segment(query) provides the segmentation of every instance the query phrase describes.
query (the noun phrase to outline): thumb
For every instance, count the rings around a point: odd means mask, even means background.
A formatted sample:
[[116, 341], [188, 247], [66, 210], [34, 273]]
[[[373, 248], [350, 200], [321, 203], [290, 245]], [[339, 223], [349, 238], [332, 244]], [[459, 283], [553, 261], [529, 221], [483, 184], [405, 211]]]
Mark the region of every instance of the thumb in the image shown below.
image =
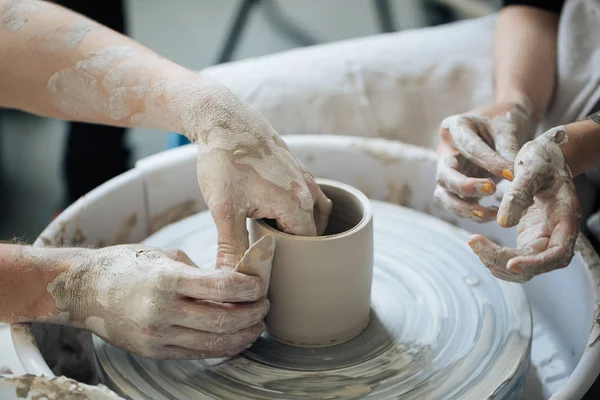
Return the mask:
[[525, 211], [532, 205], [534, 201], [535, 189], [536, 185], [534, 183], [535, 176], [532, 171], [528, 171], [523, 168], [515, 168], [515, 178], [503, 197], [497, 215], [497, 221], [501, 227], [510, 227], [515, 226], [520, 220]]
[[513, 163], [520, 149], [516, 130], [519, 127], [512, 125], [505, 126], [494, 123], [492, 130], [496, 132], [494, 135], [495, 148], [499, 155]]
[[494, 138], [496, 151], [502, 156], [513, 163], [524, 141], [533, 136], [532, 111], [532, 107], [529, 99], [523, 99], [522, 101], [514, 104], [512, 109], [505, 115], [501, 116], [497, 116], [492, 119], [492, 126], [491, 133]]
[[221, 217], [213, 213], [213, 217], [217, 230], [218, 238], [218, 242], [216, 264], [217, 269], [225, 267], [232, 270], [238, 264], [249, 247], [248, 232], [246, 226], [246, 215], [243, 214], [232, 217]]

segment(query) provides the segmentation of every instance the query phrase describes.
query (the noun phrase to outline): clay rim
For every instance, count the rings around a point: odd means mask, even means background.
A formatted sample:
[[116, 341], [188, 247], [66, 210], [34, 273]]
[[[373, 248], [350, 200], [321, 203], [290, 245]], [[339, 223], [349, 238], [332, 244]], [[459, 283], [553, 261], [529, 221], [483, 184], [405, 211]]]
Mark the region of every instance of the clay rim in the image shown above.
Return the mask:
[[346, 196], [353, 197], [357, 202], [361, 204], [363, 214], [361, 220], [354, 226], [348, 230], [339, 233], [323, 236], [298, 236], [280, 231], [270, 225], [263, 219], [258, 219], [252, 221], [259, 225], [264, 229], [268, 231], [267, 234], [286, 237], [301, 241], [324, 241], [333, 240], [351, 235], [358, 231], [362, 230], [372, 219], [372, 208], [371, 203], [367, 196], [359, 190], [350, 185], [338, 181], [316, 177], [316, 181], [319, 186], [325, 186], [344, 191]]

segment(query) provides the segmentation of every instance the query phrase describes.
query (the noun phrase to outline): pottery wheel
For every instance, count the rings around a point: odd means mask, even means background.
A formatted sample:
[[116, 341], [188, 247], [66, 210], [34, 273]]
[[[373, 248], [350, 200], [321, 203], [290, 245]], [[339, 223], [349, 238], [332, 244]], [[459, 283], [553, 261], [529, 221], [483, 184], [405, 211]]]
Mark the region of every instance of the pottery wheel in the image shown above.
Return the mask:
[[[517, 399], [529, 366], [532, 324], [528, 301], [520, 285], [503, 282], [494, 278], [466, 245], [467, 233], [433, 217], [399, 206], [373, 201], [375, 240], [375, 258], [372, 297], [372, 319], [367, 329], [355, 339], [332, 347], [313, 349], [289, 347], [263, 336], [249, 349], [240, 355], [229, 359], [188, 361], [158, 361], [145, 359], [120, 350], [94, 336], [97, 366], [106, 384], [130, 399], [368, 399]], [[216, 249], [216, 232], [210, 214], [203, 212], [166, 227], [146, 240], [147, 245], [183, 249], [198, 265], [213, 266]]]

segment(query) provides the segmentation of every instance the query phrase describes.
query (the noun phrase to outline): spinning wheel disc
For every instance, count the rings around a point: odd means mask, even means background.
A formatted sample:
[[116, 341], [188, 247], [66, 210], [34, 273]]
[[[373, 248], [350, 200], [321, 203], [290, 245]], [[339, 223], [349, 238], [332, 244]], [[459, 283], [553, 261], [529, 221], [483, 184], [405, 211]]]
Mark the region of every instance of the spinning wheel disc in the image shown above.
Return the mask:
[[[372, 319], [367, 329], [354, 340], [331, 347], [312, 349], [290, 347], [272, 340], [265, 334], [247, 351], [230, 359], [183, 361], [159, 361], [144, 359], [118, 349], [94, 336], [94, 345], [98, 368], [107, 385], [123, 395], [135, 399], [360, 399], [517, 399], [522, 389], [529, 364], [532, 324], [529, 306], [524, 292], [520, 285], [503, 282], [493, 277], [466, 245], [467, 233], [437, 219], [399, 206], [373, 201], [375, 240], [375, 258], [372, 297]], [[197, 265], [214, 266], [216, 234], [210, 213], [204, 212], [166, 227], [146, 240], [147, 245], [183, 249]]]

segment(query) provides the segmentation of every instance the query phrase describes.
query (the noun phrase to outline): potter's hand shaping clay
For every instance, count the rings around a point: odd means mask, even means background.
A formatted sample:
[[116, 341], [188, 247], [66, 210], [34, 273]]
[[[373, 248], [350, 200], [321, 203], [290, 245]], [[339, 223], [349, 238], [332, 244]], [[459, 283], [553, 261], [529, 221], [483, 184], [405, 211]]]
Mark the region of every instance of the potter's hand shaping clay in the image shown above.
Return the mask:
[[89, 330], [117, 346], [145, 357], [165, 359], [191, 359], [221, 357], [237, 354], [256, 340], [263, 330], [262, 321], [270, 305], [264, 297], [264, 281], [259, 277], [225, 271], [203, 270], [196, 267], [186, 254], [180, 251], [149, 248], [139, 245], [123, 245], [98, 250], [84, 249], [49, 249], [63, 254], [59, 261], [67, 266], [48, 286], [48, 291], [54, 300], [56, 311], [38, 320], [75, 326]]
[[465, 114], [448, 117], [442, 122], [440, 132], [442, 140], [438, 148], [437, 185], [434, 195], [436, 204], [445, 209], [463, 218], [471, 219], [478, 222], [486, 222], [496, 218], [496, 207], [484, 207], [479, 204], [479, 199], [493, 194], [496, 190], [496, 182], [503, 178], [513, 180], [513, 161], [521, 146], [531, 138], [533, 131], [530, 101], [525, 98], [519, 103], [497, 103]]
[[102, 124], [155, 129], [180, 132], [199, 145], [198, 176], [202, 192], [217, 224], [219, 236], [218, 266], [235, 267], [249, 246], [245, 226], [247, 217], [276, 219], [281, 230], [298, 235], [315, 235], [324, 230], [331, 204], [316, 184], [313, 177], [293, 155], [268, 122], [247, 104], [235, 97], [232, 92], [217, 82], [193, 72], [157, 54], [144, 46], [89, 19], [49, 2], [29, 0], [0, 0], [0, 54], [10, 54], [11, 62], [0, 65], [1, 76], [10, 78], [0, 80], [0, 107], [15, 108], [43, 116]]
[[285, 232], [297, 235], [312, 236], [323, 233], [332, 207], [331, 202], [320, 189], [311, 173], [296, 159], [280, 136], [273, 129], [266, 119], [247, 104], [237, 99], [227, 89], [219, 92], [223, 106], [214, 110], [213, 116], [215, 120], [210, 129], [201, 132], [192, 139], [199, 145], [198, 166], [197, 171], [201, 190], [217, 226], [218, 234], [217, 267], [233, 267], [240, 261], [248, 246], [247, 218], [264, 218], [275, 219], [279, 228]]
[[560, 146], [568, 141], [565, 127], [561, 126], [551, 130], [534, 140], [524, 145], [517, 155], [514, 168], [515, 176], [513, 183], [504, 196], [497, 217], [500, 225], [508, 227], [518, 224], [517, 249], [498, 246], [481, 235], [474, 235], [469, 243], [473, 250], [496, 277], [513, 282], [526, 282], [536, 275], [567, 266], [573, 257], [575, 243], [578, 235], [581, 216], [579, 201], [576, 194], [570, 169], [566, 163]]

